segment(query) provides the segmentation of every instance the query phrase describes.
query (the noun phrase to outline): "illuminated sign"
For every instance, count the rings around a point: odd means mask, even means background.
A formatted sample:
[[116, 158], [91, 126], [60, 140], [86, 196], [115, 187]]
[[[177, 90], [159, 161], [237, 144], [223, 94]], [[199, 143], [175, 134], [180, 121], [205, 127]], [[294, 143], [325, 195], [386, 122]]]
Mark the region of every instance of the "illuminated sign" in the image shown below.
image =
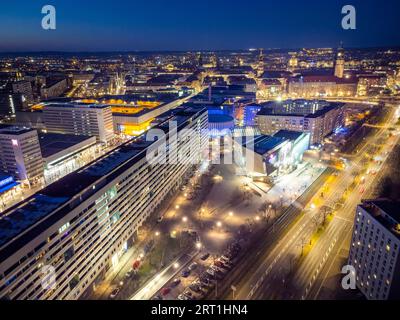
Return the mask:
[[13, 178], [14, 177], [6, 177], [5, 179], [1, 180], [0, 181], [0, 187], [2, 187], [11, 183], [14, 181]]
[[67, 223], [60, 227], [59, 230], [59, 234], [63, 233], [65, 231], [69, 228], [70, 224], [68, 221]]

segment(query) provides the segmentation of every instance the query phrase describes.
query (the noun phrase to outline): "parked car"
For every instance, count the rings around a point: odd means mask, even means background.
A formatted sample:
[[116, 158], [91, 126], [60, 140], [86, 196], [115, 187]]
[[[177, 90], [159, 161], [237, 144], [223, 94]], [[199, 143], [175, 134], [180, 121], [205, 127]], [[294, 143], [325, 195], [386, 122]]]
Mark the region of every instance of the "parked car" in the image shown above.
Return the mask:
[[207, 253], [203, 255], [202, 255], [200, 259], [203, 261], [207, 260], [210, 256], [210, 255], [211, 254]]
[[136, 259], [133, 263], [132, 267], [134, 270], [138, 270], [140, 268], [141, 262], [139, 259]]
[[196, 269], [198, 265], [196, 262], [194, 262], [187, 268], [191, 271], [192, 271]]
[[129, 279], [133, 274], [133, 270], [132, 269], [128, 270], [125, 274], [125, 279]]
[[191, 290], [196, 293], [201, 293], [202, 289], [201, 291], [200, 285], [196, 283], [193, 283], [189, 286], [190, 290]]
[[226, 262], [230, 262], [231, 259], [229, 259], [231, 258], [226, 255], [222, 255], [220, 259]]
[[206, 271], [211, 277], [211, 279], [221, 279], [223, 275], [218, 271], [215, 270], [211, 268], [210, 268]]
[[221, 276], [225, 275], [228, 271], [228, 270], [221, 268], [218, 267], [214, 265], [212, 265], [211, 268], [212, 269], [216, 272], [216, 274]]
[[190, 274], [190, 270], [188, 269], [183, 269], [181, 273], [182, 277], [187, 278]]
[[224, 267], [229, 270], [233, 268], [233, 263], [229, 262], [223, 262]]
[[171, 284], [171, 287], [177, 287], [181, 282], [182, 281], [178, 278], [177, 278], [173, 280]]
[[207, 273], [212, 276], [216, 275], [215, 274], [215, 271], [212, 269], [210, 268], [206, 270], [206, 274]]
[[217, 272], [221, 270], [221, 268], [219, 268], [219, 267], [215, 265], [211, 265], [210, 268], [215, 271]]
[[157, 220], [158, 224], [159, 223], [163, 221], [163, 216], [160, 216]]
[[211, 283], [210, 279], [206, 276], [202, 276], [200, 279], [201, 286], [202, 285], [207, 286]]
[[179, 301], [180, 300], [190, 300], [189, 297], [185, 296], [187, 295], [181, 294], [177, 297]]
[[160, 290], [162, 291], [160, 291], [162, 296], [165, 296], [169, 294], [171, 290], [169, 287], [165, 287]]
[[201, 284], [202, 286], [207, 288], [210, 289], [214, 288], [215, 284], [215, 283], [211, 281], [211, 280], [207, 278], [208, 279], [203, 279], [201, 280]]
[[204, 273], [200, 275], [200, 280], [201, 282], [205, 282], [208, 283], [211, 279], [211, 275], [209, 273], [205, 272]]
[[111, 300], [112, 299], [115, 299], [119, 293], [120, 292], [120, 288], [118, 287], [114, 289], [113, 289], [110, 295]]
[[194, 298], [193, 294], [188, 287], [183, 293], [183, 295], [184, 295], [190, 299], [188, 300], [193, 300]]
[[229, 270], [233, 267], [232, 263], [221, 260], [216, 260], [214, 264], [219, 267], [222, 268]]

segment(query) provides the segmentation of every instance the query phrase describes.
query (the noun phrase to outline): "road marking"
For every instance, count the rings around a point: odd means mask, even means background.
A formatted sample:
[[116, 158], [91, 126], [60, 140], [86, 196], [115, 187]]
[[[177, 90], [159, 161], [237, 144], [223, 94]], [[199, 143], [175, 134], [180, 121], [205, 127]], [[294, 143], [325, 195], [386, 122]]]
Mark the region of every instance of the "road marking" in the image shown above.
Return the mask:
[[[303, 300], [307, 298], [309, 291], [310, 289], [311, 291], [312, 286], [316, 279], [319, 273], [322, 269], [318, 268], [317, 269], [313, 275], [312, 279], [309, 283], [305, 291], [305, 293], [306, 294], [302, 295], [302, 300]], [[334, 240], [328, 250], [324, 256], [323, 260], [320, 264], [321, 268], [322, 266], [322, 264], [325, 263], [326, 260], [328, 255], [329, 255], [337, 241], [338, 238], [336, 237], [335, 236]], [[304, 299], [303, 298], [304, 296]]]

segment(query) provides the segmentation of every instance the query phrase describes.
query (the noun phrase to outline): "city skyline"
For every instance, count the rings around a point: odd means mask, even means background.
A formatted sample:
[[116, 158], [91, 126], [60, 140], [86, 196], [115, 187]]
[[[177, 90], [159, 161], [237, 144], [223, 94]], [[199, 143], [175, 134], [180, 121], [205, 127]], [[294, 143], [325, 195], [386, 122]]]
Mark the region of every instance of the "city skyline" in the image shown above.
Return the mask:
[[85, 1], [55, 1], [46, 5], [24, 1], [4, 3], [0, 12], [0, 241], [0, 300], [152, 300], [151, 316], [167, 315], [185, 317], [195, 310], [173, 305], [178, 301], [198, 300], [196, 315], [246, 315], [254, 310], [254, 300], [281, 300], [400, 300], [400, 42], [399, 1], [355, 0], [350, 4], [343, 1], [254, 1], [247, 3], [222, 1], [184, 2]]

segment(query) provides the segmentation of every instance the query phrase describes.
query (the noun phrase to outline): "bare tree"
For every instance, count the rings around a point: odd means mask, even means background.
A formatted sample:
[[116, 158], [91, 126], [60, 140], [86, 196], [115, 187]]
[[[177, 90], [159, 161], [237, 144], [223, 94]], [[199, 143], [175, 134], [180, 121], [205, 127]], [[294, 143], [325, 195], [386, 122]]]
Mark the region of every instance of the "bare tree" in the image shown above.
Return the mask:
[[315, 213], [312, 217], [312, 223], [314, 224], [316, 231], [321, 225], [321, 215], [319, 211]]
[[321, 210], [320, 212], [322, 216], [322, 224], [325, 225], [326, 221], [327, 218], [330, 213], [331, 213], [332, 209], [328, 206], [323, 206], [322, 208], [321, 206]]

